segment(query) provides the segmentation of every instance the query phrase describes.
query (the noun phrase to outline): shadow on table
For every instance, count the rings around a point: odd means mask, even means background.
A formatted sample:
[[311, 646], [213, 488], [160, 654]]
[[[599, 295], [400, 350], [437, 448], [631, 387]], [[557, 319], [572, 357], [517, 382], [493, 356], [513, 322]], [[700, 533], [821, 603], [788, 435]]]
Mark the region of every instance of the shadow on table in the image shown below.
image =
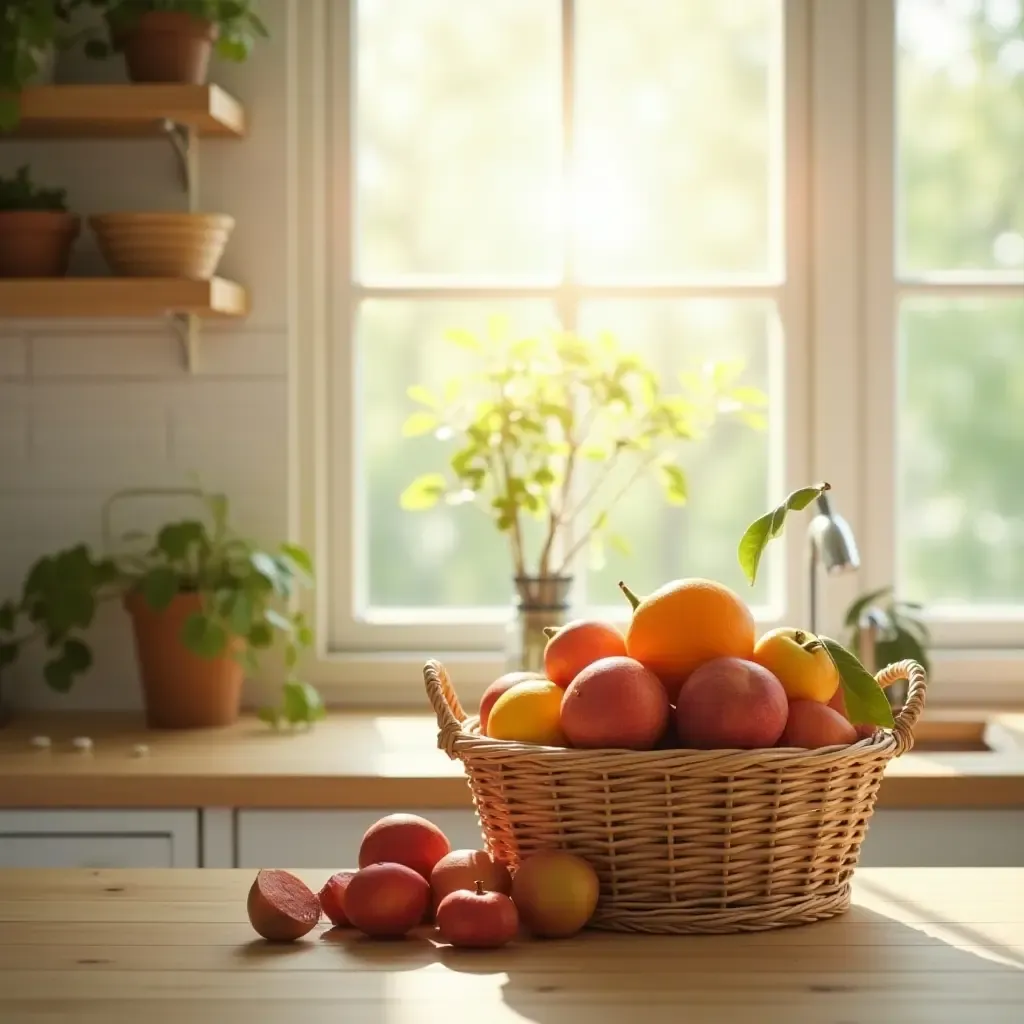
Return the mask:
[[910, 925], [862, 907], [854, 907], [841, 917], [811, 925], [731, 936], [635, 936], [624, 949], [619, 935], [586, 931], [560, 954], [559, 943], [524, 942], [484, 956], [443, 946], [435, 955], [452, 970], [478, 974], [508, 974], [501, 987], [505, 1003], [525, 1020], [543, 1024], [618, 1024], [636, 1019], [637, 1024], [659, 1024], [687, 1019], [713, 1024], [743, 1020], [785, 1020], [798, 1024], [1020, 1024], [1024, 1021], [1024, 958], [1019, 950], [984, 935], [984, 926], [956, 933], [957, 946], [927, 933], [948, 925]]

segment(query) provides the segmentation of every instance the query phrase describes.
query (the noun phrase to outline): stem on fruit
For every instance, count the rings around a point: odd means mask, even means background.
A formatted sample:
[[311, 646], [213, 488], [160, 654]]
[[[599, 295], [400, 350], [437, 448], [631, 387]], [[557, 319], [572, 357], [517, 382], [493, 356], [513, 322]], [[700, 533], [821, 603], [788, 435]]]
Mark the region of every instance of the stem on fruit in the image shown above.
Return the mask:
[[797, 630], [794, 634], [794, 639], [798, 645], [802, 646], [806, 643], [807, 639], [807, 634], [801, 630]]
[[543, 634], [550, 639], [554, 637], [560, 630], [556, 627], [549, 626], [542, 629]]
[[476, 895], [485, 895], [484, 884], [482, 880], [476, 880], [475, 885], [475, 891]]
[[640, 599], [629, 589], [623, 581], [619, 581], [617, 585], [627, 598], [634, 612], [637, 609], [640, 603]]
[[806, 643], [800, 645], [804, 651], [811, 652], [824, 647], [824, 645], [818, 638], [813, 638]]

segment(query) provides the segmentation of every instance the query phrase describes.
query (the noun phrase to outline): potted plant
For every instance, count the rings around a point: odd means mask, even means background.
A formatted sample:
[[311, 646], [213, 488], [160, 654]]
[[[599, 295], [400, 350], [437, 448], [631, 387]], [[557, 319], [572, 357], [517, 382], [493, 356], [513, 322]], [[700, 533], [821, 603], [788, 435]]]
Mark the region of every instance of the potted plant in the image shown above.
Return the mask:
[[86, 53], [96, 59], [105, 59], [113, 52], [123, 52], [129, 79], [139, 83], [169, 83], [202, 84], [207, 81], [210, 58], [215, 50], [220, 57], [238, 62], [246, 60], [257, 38], [268, 38], [267, 28], [254, 10], [252, 0], [88, 0], [90, 5], [101, 10], [105, 18], [107, 39], [92, 37], [86, 43]]
[[0, 278], [23, 277], [61, 277], [66, 275], [72, 247], [80, 231], [81, 218], [68, 212], [65, 190], [39, 187], [32, 182], [28, 165], [23, 165], [9, 178], [0, 177]]
[[[105, 551], [97, 557], [83, 544], [40, 559], [28, 572], [20, 598], [0, 605], [0, 670], [13, 663], [28, 642], [42, 640], [50, 654], [43, 673], [49, 687], [65, 693], [94, 660], [85, 638], [100, 603], [120, 600], [131, 618], [149, 727], [158, 728], [196, 728], [228, 725], [238, 717], [244, 668], [256, 669], [259, 657], [282, 639], [287, 674], [281, 707], [262, 709], [260, 717], [269, 722], [309, 723], [323, 716], [323, 704], [316, 690], [294, 674], [300, 653], [312, 643], [312, 632], [302, 613], [287, 607], [297, 587], [312, 585], [312, 566], [307, 551], [295, 545], [282, 544], [272, 549], [236, 534], [229, 526], [226, 497], [196, 489], [126, 490], [112, 496], [104, 508]], [[110, 527], [112, 507], [122, 499], [183, 495], [197, 498], [205, 504], [209, 523], [194, 518], [166, 524], [153, 538], [131, 533], [115, 544]]]
[[[677, 461], [680, 444], [702, 438], [723, 410], [755, 427], [763, 425], [764, 396], [756, 389], [737, 383], [740, 367], [727, 363], [708, 364], [697, 374], [680, 374], [680, 391], [663, 390], [658, 374], [638, 355], [623, 348], [615, 336], [606, 332], [589, 339], [559, 329], [519, 338], [497, 317], [484, 338], [468, 330], [447, 331], [446, 339], [477, 363], [468, 373], [449, 376], [437, 394], [420, 385], [409, 389], [409, 396], [419, 408], [405, 422], [404, 434], [409, 437], [431, 433], [456, 446], [445, 472], [429, 472], [414, 479], [400, 495], [401, 507], [414, 511], [429, 509], [442, 499], [451, 503], [476, 502], [510, 543], [518, 610], [507, 654], [509, 667], [536, 669], [546, 639], [542, 628], [561, 623], [568, 615], [569, 569], [578, 553], [604, 542], [623, 550], [627, 542], [609, 531], [610, 512], [645, 474], [657, 474], [668, 502], [681, 505], [687, 501], [686, 475]], [[531, 552], [527, 539], [526, 520], [540, 520], [542, 539]]]
[[0, 6], [0, 132], [9, 132], [17, 126], [19, 119], [19, 93], [28, 86], [47, 83], [52, 79], [57, 50], [70, 43], [72, 38], [61, 31], [68, 21], [76, 0], [5, 0]]

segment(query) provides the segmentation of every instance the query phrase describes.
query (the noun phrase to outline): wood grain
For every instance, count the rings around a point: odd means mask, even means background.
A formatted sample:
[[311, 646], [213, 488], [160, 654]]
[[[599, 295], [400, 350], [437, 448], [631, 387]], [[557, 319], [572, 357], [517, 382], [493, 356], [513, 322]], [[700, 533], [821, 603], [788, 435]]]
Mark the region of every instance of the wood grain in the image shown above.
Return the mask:
[[[784, 1020], [789, 1024], [890, 1024], [1019, 1024], [1024, 1003], [1024, 869], [866, 869], [857, 873], [853, 908], [843, 917], [808, 926], [752, 935], [673, 937], [588, 932], [561, 942], [518, 941], [502, 951], [459, 951], [436, 943], [426, 928], [402, 942], [376, 942], [322, 926], [295, 945], [271, 945], [255, 937], [245, 918], [244, 900], [253, 872], [220, 870], [93, 870], [0, 872], [0, 1002], [5, 1020], [49, 1024], [134, 1021], [260, 1024], [285, 1020], [414, 1024], [443, 1019], [447, 1024], [619, 1022], [640, 1013], [646, 1022]], [[309, 885], [321, 885], [323, 872], [299, 871]]]
[[154, 317], [172, 313], [193, 314], [206, 318], [232, 318], [245, 316], [248, 311], [248, 297], [245, 287], [219, 277], [204, 281], [172, 278], [86, 277], [56, 279], [18, 279], [0, 280], [0, 314], [13, 317]]
[[27, 88], [20, 95], [21, 118], [13, 136], [32, 138], [109, 138], [158, 136], [163, 118], [193, 129], [202, 137], [243, 138], [247, 130], [245, 112], [239, 101], [217, 85], [141, 84], [104, 84], [100, 85], [50, 85]]
[[[462, 768], [437, 749], [437, 726], [432, 714], [335, 711], [308, 733], [276, 734], [248, 714], [230, 728], [181, 733], [146, 730], [140, 716], [121, 713], [28, 713], [0, 730], [0, 808], [179, 808], [212, 807], [318, 809], [399, 808], [409, 810], [471, 807], [470, 793]], [[992, 752], [911, 752], [889, 763], [876, 806], [880, 808], [1024, 808], [1024, 714], [986, 711], [986, 735]], [[944, 724], [957, 719], [954, 713], [928, 712], [918, 728], [921, 737], [943, 743], [964, 732]], [[84, 755], [71, 747], [71, 738], [84, 735], [94, 739], [94, 751]], [[29, 742], [36, 735], [51, 737], [49, 750], [34, 749]], [[150, 753], [144, 757], [132, 757], [134, 746], [145, 743]], [[0, 281], [0, 309], [5, 284]]]

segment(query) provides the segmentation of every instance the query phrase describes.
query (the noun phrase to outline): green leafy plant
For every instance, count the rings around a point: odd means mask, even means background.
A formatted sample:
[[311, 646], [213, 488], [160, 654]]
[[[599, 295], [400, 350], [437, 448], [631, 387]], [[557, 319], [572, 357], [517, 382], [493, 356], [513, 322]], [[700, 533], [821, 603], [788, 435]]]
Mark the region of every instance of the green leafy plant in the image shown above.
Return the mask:
[[928, 672], [932, 671], [928, 651], [932, 636], [921, 616], [922, 606], [916, 603], [898, 600], [892, 597], [893, 587], [889, 585], [861, 596], [852, 602], [847, 610], [844, 623], [848, 630], [847, 639], [849, 646], [861, 656], [859, 624], [862, 616], [868, 610], [872, 611], [878, 630], [875, 641], [875, 656], [878, 664], [890, 664], [908, 659], [916, 661]]
[[9, 132], [17, 126], [20, 115], [18, 94], [43, 70], [54, 48], [62, 48], [71, 39], [61, 30], [69, 19], [74, 0], [4, 0], [0, 5], [0, 132]]
[[0, 177], [0, 211], [18, 211], [41, 210], [67, 212], [66, 189], [49, 189], [36, 186], [31, 180], [29, 166], [23, 165], [9, 178]]
[[[605, 543], [628, 553], [627, 539], [608, 532], [610, 512], [643, 475], [657, 474], [668, 502], [681, 505], [687, 501], [687, 477], [677, 461], [680, 444], [704, 437], [719, 413], [735, 415], [754, 428], [763, 427], [765, 398], [759, 390], [739, 383], [741, 363], [714, 363], [697, 372], [679, 374], [680, 392], [663, 390], [658, 374], [638, 355], [624, 349], [615, 336], [604, 331], [591, 339], [556, 329], [522, 337], [512, 334], [503, 318], [493, 317], [484, 336], [461, 328], [446, 332], [445, 339], [474, 365], [467, 372], [448, 377], [437, 392], [417, 384], [407, 394], [418, 407], [404, 423], [405, 437], [433, 434], [443, 442], [457, 444], [445, 472], [429, 472], [413, 480], [400, 495], [401, 508], [417, 511], [433, 508], [441, 499], [451, 504], [476, 502], [509, 539], [515, 575], [544, 577], [564, 574], [574, 558], [587, 544], [598, 559]], [[533, 560], [528, 553], [525, 524], [531, 518], [542, 523], [539, 549]]]
[[[280, 707], [261, 709], [260, 717], [272, 725], [310, 723], [324, 716], [324, 705], [315, 688], [298, 678], [295, 672], [301, 653], [313, 643], [313, 632], [303, 613], [288, 608], [296, 589], [313, 585], [313, 568], [309, 554], [301, 546], [284, 543], [272, 549], [241, 536], [229, 527], [227, 498], [195, 489], [122, 490], [108, 499], [103, 512], [104, 554], [96, 556], [83, 544], [40, 558], [27, 574], [20, 597], [0, 605], [0, 669], [14, 662], [28, 643], [41, 640], [50, 653], [43, 675], [50, 688], [65, 693], [94, 660], [85, 637], [100, 604], [136, 590], [153, 609], [165, 609], [179, 593], [198, 593], [202, 607], [184, 622], [181, 644], [203, 658], [215, 658], [230, 652], [255, 672], [260, 656], [281, 640], [287, 672]], [[188, 519], [166, 524], [152, 537], [132, 532], [115, 541], [110, 526], [112, 509], [119, 500], [152, 497], [193, 497], [204, 504], [208, 521]], [[245, 642], [236, 654], [234, 638]]]
[[[810, 651], [822, 646], [829, 655], [839, 674], [849, 720], [854, 724], [867, 724], [890, 728], [894, 725], [892, 710], [884, 690], [855, 654], [833, 639], [822, 635], [814, 637], [809, 634], [803, 648]], [[755, 582], [762, 555], [768, 544], [782, 535], [788, 513], [805, 509], [821, 494], [829, 490], [830, 486], [826, 481], [791, 492], [782, 503], [750, 524], [742, 535], [738, 548], [738, 561], [751, 586]]]
[[211, 22], [218, 27], [219, 33], [215, 48], [219, 57], [240, 63], [247, 59], [257, 39], [270, 38], [264, 23], [254, 10], [252, 0], [85, 0], [90, 7], [101, 9], [107, 22], [108, 38], [90, 37], [85, 44], [85, 54], [94, 59], [106, 59], [110, 54], [121, 50], [124, 36], [130, 32], [141, 16], [154, 12], [168, 12], [188, 14], [197, 19]]

